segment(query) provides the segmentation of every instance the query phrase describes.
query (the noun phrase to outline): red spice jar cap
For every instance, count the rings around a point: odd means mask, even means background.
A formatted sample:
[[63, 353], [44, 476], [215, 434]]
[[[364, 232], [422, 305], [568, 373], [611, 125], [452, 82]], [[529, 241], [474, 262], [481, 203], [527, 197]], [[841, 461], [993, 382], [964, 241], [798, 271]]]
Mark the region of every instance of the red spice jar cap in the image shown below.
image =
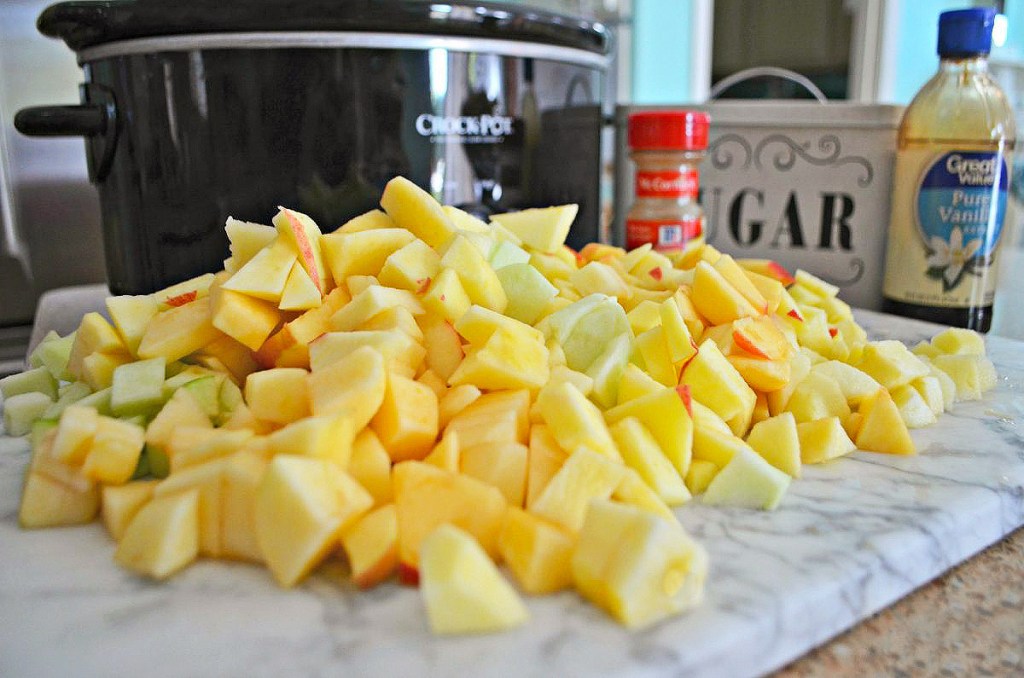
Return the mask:
[[664, 150], [697, 151], [706, 149], [708, 142], [709, 116], [704, 112], [681, 110], [642, 111], [631, 114], [628, 120], [628, 145], [635, 150]]

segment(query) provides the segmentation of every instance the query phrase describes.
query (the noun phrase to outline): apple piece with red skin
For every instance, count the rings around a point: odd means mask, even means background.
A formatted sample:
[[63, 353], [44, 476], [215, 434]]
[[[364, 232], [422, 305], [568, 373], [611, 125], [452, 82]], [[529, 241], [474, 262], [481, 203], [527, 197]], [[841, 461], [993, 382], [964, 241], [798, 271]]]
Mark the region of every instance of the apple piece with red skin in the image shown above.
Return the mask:
[[326, 274], [320, 244], [321, 230], [309, 216], [279, 206], [279, 212], [273, 219], [273, 223], [282, 238], [294, 245], [297, 251], [299, 261], [303, 268], [309, 275], [321, 295], [326, 291]]
[[787, 269], [777, 262], [769, 259], [758, 259], [745, 258], [735, 260], [741, 267], [759, 274], [776, 279], [784, 285], [788, 286], [795, 282], [795, 278]]
[[195, 300], [198, 296], [198, 290], [192, 290], [172, 297], [165, 298], [164, 303], [170, 307], [178, 307]]
[[766, 315], [756, 318], [744, 318], [738, 319], [732, 323], [732, 338], [735, 345], [744, 351], [756, 357], [768, 360], [781, 360], [787, 358], [790, 353], [790, 345], [785, 336]]

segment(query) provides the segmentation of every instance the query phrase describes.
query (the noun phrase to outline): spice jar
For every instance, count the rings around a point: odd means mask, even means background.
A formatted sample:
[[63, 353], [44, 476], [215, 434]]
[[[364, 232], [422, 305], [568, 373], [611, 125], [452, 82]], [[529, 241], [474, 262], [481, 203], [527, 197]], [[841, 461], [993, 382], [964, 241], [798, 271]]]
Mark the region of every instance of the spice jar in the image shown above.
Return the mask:
[[698, 202], [699, 177], [698, 166], [704, 156], [708, 140], [709, 118], [707, 114], [695, 111], [672, 110], [631, 113], [628, 122], [628, 142], [635, 167], [635, 200], [626, 217], [626, 248], [631, 249], [649, 243], [658, 251], [679, 252], [696, 242], [703, 242], [704, 214]]

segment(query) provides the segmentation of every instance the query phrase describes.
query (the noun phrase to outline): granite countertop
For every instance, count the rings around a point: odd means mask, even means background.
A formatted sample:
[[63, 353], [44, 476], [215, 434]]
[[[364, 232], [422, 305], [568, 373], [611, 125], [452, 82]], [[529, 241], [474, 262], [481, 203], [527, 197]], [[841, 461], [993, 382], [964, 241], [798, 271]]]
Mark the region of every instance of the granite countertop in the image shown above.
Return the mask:
[[966, 562], [789, 665], [777, 673], [778, 678], [807, 678], [821, 676], [837, 678], [871, 675], [912, 676], [920, 675], [1024, 676], [1024, 532], [1023, 528]]
[[[358, 593], [346, 582], [340, 565], [330, 565], [294, 591], [280, 591], [263, 568], [203, 560], [162, 585], [138, 579], [111, 563], [113, 545], [100, 525], [29, 532], [16, 528], [17, 501], [28, 452], [24, 441], [0, 438], [0, 675], [222, 674], [483, 675], [757, 675], [785, 666], [781, 675], [942, 674], [1014, 674], [1023, 647], [1020, 525], [1024, 524], [1024, 343], [990, 336], [988, 350], [1000, 373], [999, 386], [982, 401], [960, 403], [934, 426], [913, 432], [921, 454], [897, 458], [858, 452], [832, 463], [807, 468], [774, 513], [689, 505], [678, 512], [685, 527], [710, 550], [712, 565], [704, 604], [695, 611], [642, 632], [627, 632], [571, 592], [528, 601], [532, 623], [509, 634], [466, 638], [431, 638], [416, 591], [393, 584]], [[863, 311], [857, 318], [874, 338], [898, 338], [911, 343], [935, 333], [935, 326]], [[936, 581], [931, 580], [996, 542], [1000, 544]], [[824, 642], [824, 647], [787, 666]]]

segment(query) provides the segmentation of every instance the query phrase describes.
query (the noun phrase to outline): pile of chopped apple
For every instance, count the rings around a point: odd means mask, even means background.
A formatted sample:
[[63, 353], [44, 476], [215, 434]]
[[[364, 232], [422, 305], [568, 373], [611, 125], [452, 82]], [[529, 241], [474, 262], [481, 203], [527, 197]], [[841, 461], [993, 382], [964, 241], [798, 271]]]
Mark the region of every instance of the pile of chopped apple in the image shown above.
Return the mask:
[[977, 398], [996, 381], [980, 336], [950, 329], [912, 350], [895, 341], [868, 341], [834, 287], [801, 271], [794, 277], [772, 261], [735, 259], [705, 245], [669, 257], [643, 246], [631, 252], [595, 243], [577, 254], [563, 245], [577, 208], [571, 205], [494, 216], [490, 224], [437, 202], [410, 182], [397, 177], [383, 191], [382, 210], [366, 213], [325, 236], [307, 216], [282, 207], [270, 226], [228, 220], [231, 253], [221, 273], [205, 275], [150, 295], [109, 297], [106, 316], [89, 312], [75, 334], [49, 337], [31, 355], [32, 370], [2, 380], [6, 433], [32, 436], [33, 454], [22, 497], [19, 521], [25, 528], [75, 524], [101, 517], [115, 541], [117, 563], [143, 575], [165, 578], [201, 556], [265, 563], [281, 586], [294, 586], [327, 558], [346, 557], [356, 586], [371, 587], [392, 577], [421, 588], [430, 625], [436, 633], [487, 632], [519, 624], [528, 617], [519, 593], [543, 594], [571, 587], [630, 627], [648, 625], [698, 603], [707, 573], [707, 554], [685, 533], [672, 510], [699, 494], [705, 503], [772, 509], [805, 464], [825, 462], [859, 449], [890, 454], [915, 453], [908, 427], [928, 425], [957, 399]]

